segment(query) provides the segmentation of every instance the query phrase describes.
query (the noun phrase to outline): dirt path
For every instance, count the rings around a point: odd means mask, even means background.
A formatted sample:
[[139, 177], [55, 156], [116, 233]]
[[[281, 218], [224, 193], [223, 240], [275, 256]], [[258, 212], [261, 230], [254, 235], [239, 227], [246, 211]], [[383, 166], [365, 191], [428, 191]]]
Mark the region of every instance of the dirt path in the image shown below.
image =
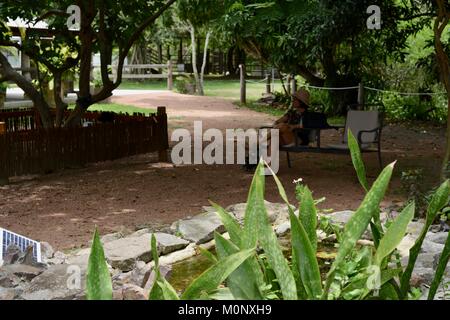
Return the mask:
[[[175, 220], [200, 213], [210, 199], [224, 206], [245, 201], [252, 176], [242, 171], [240, 166], [211, 166], [203, 165], [174, 167], [157, 165], [155, 155], [144, 155], [136, 157], [92, 165], [82, 169], [66, 171], [27, 179], [21, 178], [9, 185], [0, 188], [0, 226], [41, 241], [46, 241], [59, 249], [69, 249], [88, 243], [96, 224], [102, 234], [113, 232], [125, 228], [132, 230], [147, 225], [158, 229], [166, 227]], [[117, 102], [152, 108], [162, 105], [167, 106], [170, 130], [181, 127], [191, 129], [195, 120], [202, 120], [204, 129], [249, 128], [272, 122], [273, 118], [264, 114], [238, 108], [228, 101], [209, 97], [194, 97], [165, 92], [150, 93], [112, 98]], [[355, 209], [363, 197], [363, 193], [355, 177], [350, 158], [344, 155], [304, 154], [292, 155], [294, 168], [287, 169], [285, 155], [281, 154], [279, 175], [293, 203], [294, 199], [292, 180], [301, 176], [314, 192], [315, 197], [326, 197], [327, 201], [321, 207], [337, 210]], [[437, 180], [444, 142], [444, 130], [437, 128], [417, 128], [413, 126], [387, 126], [383, 132], [384, 163], [399, 160], [392, 184], [384, 205], [405, 200], [399, 187], [401, 171], [423, 166], [427, 184]], [[376, 156], [368, 153], [365, 157], [369, 177], [374, 178], [378, 172]], [[281, 202], [273, 182], [269, 178], [266, 189], [266, 197], [268, 201]], [[337, 131], [329, 131], [324, 136], [324, 144], [338, 140], [340, 136]]]

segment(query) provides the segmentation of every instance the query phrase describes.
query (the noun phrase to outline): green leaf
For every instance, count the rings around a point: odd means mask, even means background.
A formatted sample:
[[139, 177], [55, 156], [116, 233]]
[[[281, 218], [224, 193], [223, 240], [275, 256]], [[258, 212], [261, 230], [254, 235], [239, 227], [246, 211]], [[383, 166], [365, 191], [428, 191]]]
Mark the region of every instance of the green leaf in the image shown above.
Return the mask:
[[[235, 298], [237, 299], [252, 300], [262, 300], [263, 298], [259, 288], [259, 283], [257, 279], [259, 277], [263, 280], [263, 275], [261, 269], [260, 269], [255, 257], [251, 257], [245, 261], [234, 271], [230, 275], [227, 280], [227, 285]], [[216, 233], [215, 238], [216, 248], [218, 255], [221, 260], [231, 255], [239, 252], [239, 248], [230, 241], [225, 239], [222, 235]]]
[[210, 202], [213, 207], [217, 210], [217, 213], [221, 219], [226, 229], [230, 235], [230, 238], [233, 243], [240, 247], [241, 245], [242, 236], [243, 232], [240, 225], [239, 224], [234, 217], [223, 209], [223, 208], [216, 204], [212, 202]]
[[112, 284], [110, 274], [105, 258], [104, 252], [99, 236], [97, 229], [95, 229], [91, 250], [88, 263], [87, 276], [86, 280], [87, 294], [87, 300], [112, 300]]
[[301, 202], [299, 213], [299, 218], [302, 225], [307, 234], [312, 248], [315, 254], [317, 250], [317, 235], [316, 231], [317, 227], [317, 213], [312, 194], [308, 187], [305, 187], [302, 197]]
[[450, 258], [450, 233], [449, 233], [442, 253], [441, 254], [436, 271], [435, 276], [430, 287], [429, 293], [428, 296], [428, 300], [433, 300], [436, 293], [438, 289], [443, 277], [446, 270], [447, 265]]
[[162, 287], [157, 283], [162, 281], [159, 266], [159, 258], [157, 248], [156, 239], [154, 234], [152, 234], [151, 241], [151, 251], [153, 258], [154, 263], [155, 279], [154, 283], [151, 290], [149, 294], [149, 300], [163, 300], [165, 299], [164, 294]]
[[[247, 230], [256, 231], [261, 245], [267, 257], [269, 264], [275, 273], [283, 295], [285, 300], [297, 300], [297, 291], [294, 277], [285, 258], [278, 242], [278, 239], [269, 221], [264, 202], [264, 184], [265, 180], [264, 171], [264, 164], [261, 160], [255, 172], [253, 191], [249, 200], [248, 206], [251, 206], [249, 213], [252, 217], [246, 218], [246, 223], [251, 221], [255, 225]], [[244, 228], [248, 228], [247, 224]]]
[[214, 264], [215, 263], [218, 261], [215, 255], [208, 250], [200, 246], [197, 248], [199, 249], [201, 254], [211, 262]]
[[309, 299], [319, 299], [322, 294], [322, 290], [320, 272], [315, 253], [316, 251], [311, 242], [305, 229], [299, 220], [294, 214], [290, 214], [291, 228], [291, 239], [292, 243], [293, 259], [295, 259], [295, 266], [297, 267], [300, 274], [302, 283]]
[[375, 264], [380, 267], [383, 260], [386, 257], [399, 245], [403, 238], [406, 232], [408, 224], [410, 223], [414, 216], [415, 208], [414, 201], [405, 207], [399, 215], [393, 222], [390, 226], [381, 240], [377, 249], [375, 256]]
[[179, 297], [175, 289], [168, 283], [166, 279], [163, 278], [159, 281], [157, 281], [158, 286], [161, 288], [161, 291], [165, 300], [179, 300]]
[[350, 129], [348, 131], [348, 147], [349, 147], [352, 160], [355, 169], [357, 174], [358, 179], [360, 183], [366, 192], [367, 193], [369, 189], [369, 187], [366, 176], [366, 172], [363, 160], [361, 154], [358, 142], [357, 141]]
[[410, 279], [418, 256], [424, 240], [429, 229], [431, 225], [436, 217], [437, 213], [448, 203], [448, 199], [450, 192], [450, 184], [448, 179], [440, 186], [433, 196], [427, 210], [427, 214], [425, 226], [422, 230], [420, 235], [411, 249], [410, 248], [408, 263], [406, 268], [401, 278], [401, 293], [403, 298], [406, 298], [408, 292], [410, 288]]
[[241, 251], [237, 253], [220, 260], [219, 262], [208, 269], [192, 282], [182, 295], [181, 300], [192, 300], [197, 299], [208, 294], [214, 290], [216, 290], [220, 284], [248, 258], [253, 254], [255, 249], [254, 248]]
[[372, 187], [365, 197], [363, 201], [358, 209], [349, 220], [344, 229], [338, 253], [336, 258], [328, 274], [324, 292], [325, 296], [328, 292], [329, 288], [334, 279], [335, 272], [342, 264], [345, 258], [354, 248], [357, 242], [367, 228], [371, 219], [373, 216], [375, 211], [379, 209], [379, 205], [384, 196], [390, 181], [395, 163], [392, 163], [385, 168], [374, 183]]

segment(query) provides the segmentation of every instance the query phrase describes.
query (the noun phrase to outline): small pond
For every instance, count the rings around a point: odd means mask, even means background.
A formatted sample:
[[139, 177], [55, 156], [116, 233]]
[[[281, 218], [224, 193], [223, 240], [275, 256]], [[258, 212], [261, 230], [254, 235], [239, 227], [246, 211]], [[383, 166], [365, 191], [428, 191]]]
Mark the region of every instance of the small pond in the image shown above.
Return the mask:
[[[172, 274], [168, 280], [173, 287], [179, 292], [185, 290], [190, 283], [212, 265], [211, 261], [201, 254], [176, 263], [172, 265]], [[317, 256], [319, 260], [319, 265], [322, 276], [325, 276], [329, 269], [332, 261], [335, 257], [336, 249], [333, 244], [327, 244], [319, 243], [318, 248]], [[287, 259], [290, 259], [291, 252], [290, 245], [290, 236], [279, 238], [280, 244]], [[215, 250], [212, 248], [211, 253], [216, 254]]]

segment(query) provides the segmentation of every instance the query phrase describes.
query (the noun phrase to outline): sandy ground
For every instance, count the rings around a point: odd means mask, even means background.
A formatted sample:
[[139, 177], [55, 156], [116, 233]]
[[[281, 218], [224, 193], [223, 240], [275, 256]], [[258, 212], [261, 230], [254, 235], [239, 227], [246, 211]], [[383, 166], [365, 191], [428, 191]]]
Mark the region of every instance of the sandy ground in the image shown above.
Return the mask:
[[[207, 206], [211, 200], [224, 206], [245, 201], [252, 176], [237, 165], [198, 165], [174, 167], [156, 164], [157, 159], [154, 153], [121, 160], [90, 165], [85, 168], [68, 170], [43, 176], [13, 178], [12, 184], [0, 188], [0, 226], [40, 241], [46, 241], [61, 250], [87, 245], [96, 224], [103, 235], [125, 228], [131, 230], [147, 226], [162, 230], [176, 220], [202, 212], [202, 206]], [[253, 128], [270, 123], [275, 119], [267, 115], [236, 107], [231, 102], [216, 98], [187, 96], [162, 91], [114, 97], [112, 101], [144, 107], [166, 106], [169, 117], [169, 136], [175, 128], [192, 129], [194, 121], [203, 120], [203, 129]], [[293, 169], [287, 167], [285, 155], [281, 153], [279, 176], [289, 194], [291, 201], [295, 202], [293, 180], [301, 177], [314, 192], [315, 198], [326, 197], [326, 201], [321, 208], [338, 210], [356, 209], [364, 194], [355, 176], [350, 157], [345, 155], [305, 154], [292, 154]], [[398, 160], [393, 182], [383, 205], [387, 206], [404, 201], [404, 193], [400, 188], [400, 176], [402, 171], [423, 166], [426, 177], [425, 183], [430, 186], [437, 181], [444, 142], [444, 129], [429, 126], [421, 127], [414, 125], [388, 125], [383, 132], [383, 156], [385, 164]], [[370, 180], [374, 179], [379, 171], [375, 154], [365, 154], [365, 159]], [[266, 199], [275, 202], [281, 202], [272, 179], [267, 179]], [[332, 130], [323, 134], [323, 144], [339, 141], [340, 133]]]

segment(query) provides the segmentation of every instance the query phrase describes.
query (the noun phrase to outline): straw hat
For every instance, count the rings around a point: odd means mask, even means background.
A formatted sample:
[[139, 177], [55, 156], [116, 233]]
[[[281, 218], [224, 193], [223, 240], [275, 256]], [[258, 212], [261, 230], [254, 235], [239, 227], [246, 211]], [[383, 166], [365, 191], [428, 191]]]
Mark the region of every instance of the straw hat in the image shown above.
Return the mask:
[[299, 89], [298, 91], [293, 94], [292, 93], [292, 97], [302, 102], [307, 106], [309, 107], [310, 99], [310, 93], [304, 89]]

